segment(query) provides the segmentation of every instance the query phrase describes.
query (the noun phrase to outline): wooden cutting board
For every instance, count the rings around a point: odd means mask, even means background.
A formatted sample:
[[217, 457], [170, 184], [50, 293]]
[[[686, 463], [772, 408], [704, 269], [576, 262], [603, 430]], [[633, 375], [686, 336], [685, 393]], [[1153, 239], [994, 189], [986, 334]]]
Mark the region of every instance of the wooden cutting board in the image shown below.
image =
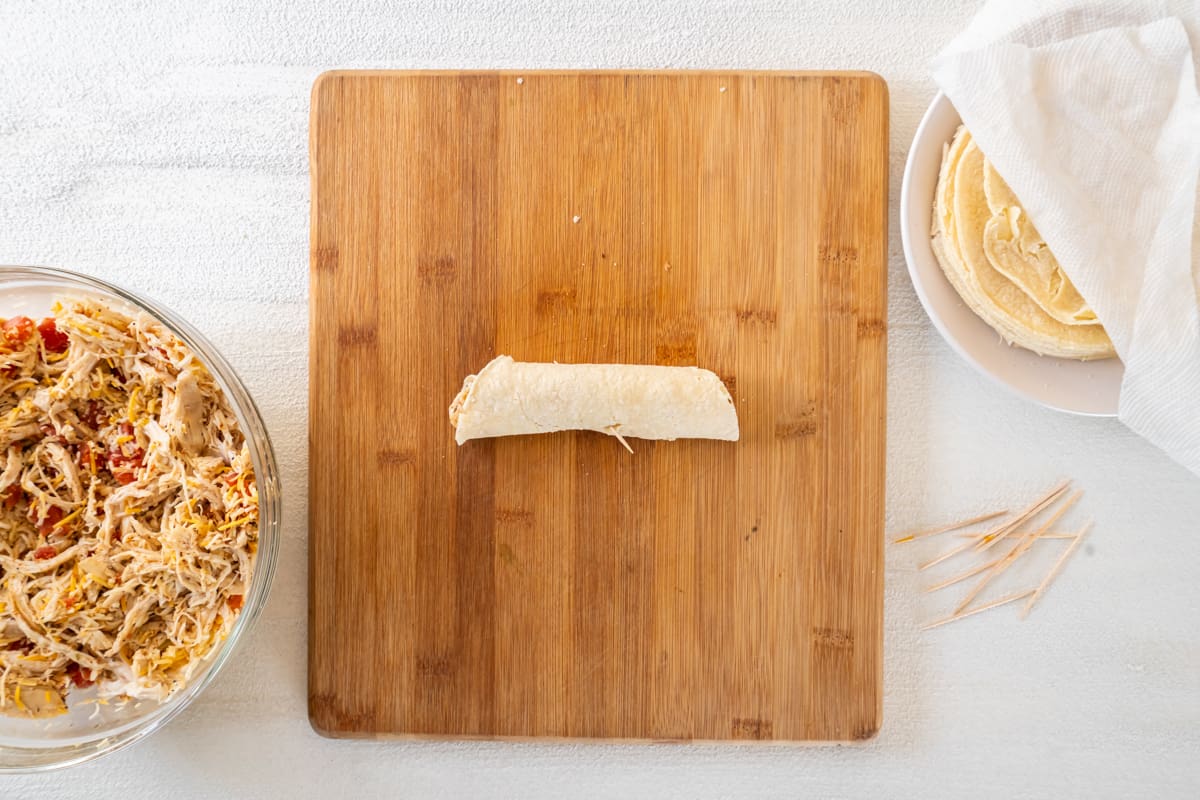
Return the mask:
[[[887, 89], [881, 78], [865, 73], [338, 73], [321, 76], [312, 93], [309, 711], [315, 729], [332, 736], [557, 737], [680, 740], [855, 740], [872, 736], [881, 716], [886, 330]], [[741, 442], [631, 440], [633, 456], [611, 437], [583, 432], [455, 443], [446, 409], [465, 378], [499, 353], [530, 361], [696, 364], [719, 373], [735, 397]]]

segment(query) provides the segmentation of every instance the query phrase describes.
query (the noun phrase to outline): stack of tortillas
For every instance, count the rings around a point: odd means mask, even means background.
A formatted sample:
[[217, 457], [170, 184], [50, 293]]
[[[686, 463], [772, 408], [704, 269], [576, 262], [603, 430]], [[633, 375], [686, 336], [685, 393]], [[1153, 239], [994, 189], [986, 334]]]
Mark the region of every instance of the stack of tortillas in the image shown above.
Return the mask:
[[1114, 357], [1115, 350], [1103, 327], [1064, 272], [1023, 209], [1019, 201], [974, 142], [969, 132], [961, 126], [944, 156], [935, 197], [932, 237], [933, 250], [950, 282], [970, 308], [1007, 341], [1044, 355], [1084, 360]]

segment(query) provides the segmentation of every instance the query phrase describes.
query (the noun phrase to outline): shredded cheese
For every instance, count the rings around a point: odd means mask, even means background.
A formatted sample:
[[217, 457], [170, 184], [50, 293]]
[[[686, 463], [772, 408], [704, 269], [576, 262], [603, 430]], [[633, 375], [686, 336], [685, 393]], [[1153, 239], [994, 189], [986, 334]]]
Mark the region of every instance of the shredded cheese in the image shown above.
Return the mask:
[[53, 525], [52, 528], [55, 529], [61, 528], [71, 522], [82, 514], [83, 508], [81, 507], [67, 515]]

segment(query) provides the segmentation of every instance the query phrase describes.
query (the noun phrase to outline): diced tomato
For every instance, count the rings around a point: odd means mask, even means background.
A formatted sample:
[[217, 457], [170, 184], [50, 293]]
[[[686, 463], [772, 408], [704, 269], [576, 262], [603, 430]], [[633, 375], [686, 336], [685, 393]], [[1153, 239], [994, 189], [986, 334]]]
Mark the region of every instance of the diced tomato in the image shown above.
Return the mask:
[[7, 379], [11, 379], [17, 375], [19, 371], [15, 365], [11, 365], [0, 368], [0, 377], [3, 377]]
[[134, 483], [137, 479], [137, 471], [142, 465], [144, 457], [144, 452], [139, 449], [133, 455], [127, 456], [117, 453], [110, 453], [108, 457], [108, 468], [113, 477], [124, 486]]
[[[113, 444], [108, 451], [107, 461], [110, 472], [117, 481], [126, 485], [132, 483], [136, 480], [136, 472], [144, 463], [145, 452], [133, 442], [126, 442], [120, 445]], [[119, 424], [118, 429], [123, 436], [134, 436], [134, 426], [126, 421]]]
[[68, 596], [63, 598], [63, 604], [65, 608], [69, 609], [73, 608], [77, 601], [73, 596]]
[[42, 423], [38, 428], [48, 440], [62, 445], [66, 445], [67, 441], [65, 437], [58, 433], [55, 427], [48, 423]]
[[76, 687], [82, 688], [86, 688], [94, 684], [94, 675], [93, 671], [76, 663], [73, 663], [67, 668], [66, 673]]
[[78, 414], [80, 421], [92, 430], [97, 430], [107, 421], [107, 417], [98, 401], [94, 400], [89, 400], [86, 408], [83, 412]]
[[53, 353], [61, 353], [66, 351], [69, 345], [69, 338], [57, 328], [55, 320], [51, 318], [45, 318], [36, 326], [46, 350]]
[[[39, 533], [44, 536], [51, 532], [64, 516], [61, 508], [52, 505], [47, 511], [45, 518], [39, 524]], [[31, 507], [31, 517], [36, 520], [36, 515]]]
[[94, 463], [95, 469], [100, 469], [104, 467], [106, 463], [106, 457], [104, 452], [94, 448], [87, 442], [82, 442], [78, 448], [78, 463], [81, 469], [90, 471]]
[[35, 328], [33, 320], [25, 316], [18, 316], [7, 320], [2, 327], [3, 342], [12, 350], [25, 344], [31, 337]]
[[24, 500], [24, 493], [19, 484], [12, 484], [3, 491], [3, 503], [5, 507], [10, 509], [18, 506]]
[[228, 599], [227, 603], [230, 608], [235, 611], [239, 610], [243, 607], [244, 601], [244, 596], [240, 594], [232, 594]]
[[47, 560], [56, 557], [59, 553], [55, 547], [51, 545], [43, 545], [34, 550], [33, 555], [36, 560]]

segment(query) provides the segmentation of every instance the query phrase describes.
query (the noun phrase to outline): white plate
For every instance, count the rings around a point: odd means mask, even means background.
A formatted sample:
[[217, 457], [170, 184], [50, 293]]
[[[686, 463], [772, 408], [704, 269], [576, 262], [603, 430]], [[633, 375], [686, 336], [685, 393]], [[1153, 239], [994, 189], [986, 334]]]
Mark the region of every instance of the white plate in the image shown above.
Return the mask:
[[906, 163], [900, 198], [901, 232], [905, 256], [913, 285], [930, 319], [949, 344], [977, 370], [1017, 394], [1049, 408], [1088, 416], [1116, 416], [1123, 366], [1118, 358], [1084, 362], [1041, 356], [1023, 348], [1009, 345], [964, 303], [945, 276], [930, 246], [932, 207], [944, 147], [951, 139], [962, 120], [947, 98], [939, 92], [926, 113], [918, 129]]

